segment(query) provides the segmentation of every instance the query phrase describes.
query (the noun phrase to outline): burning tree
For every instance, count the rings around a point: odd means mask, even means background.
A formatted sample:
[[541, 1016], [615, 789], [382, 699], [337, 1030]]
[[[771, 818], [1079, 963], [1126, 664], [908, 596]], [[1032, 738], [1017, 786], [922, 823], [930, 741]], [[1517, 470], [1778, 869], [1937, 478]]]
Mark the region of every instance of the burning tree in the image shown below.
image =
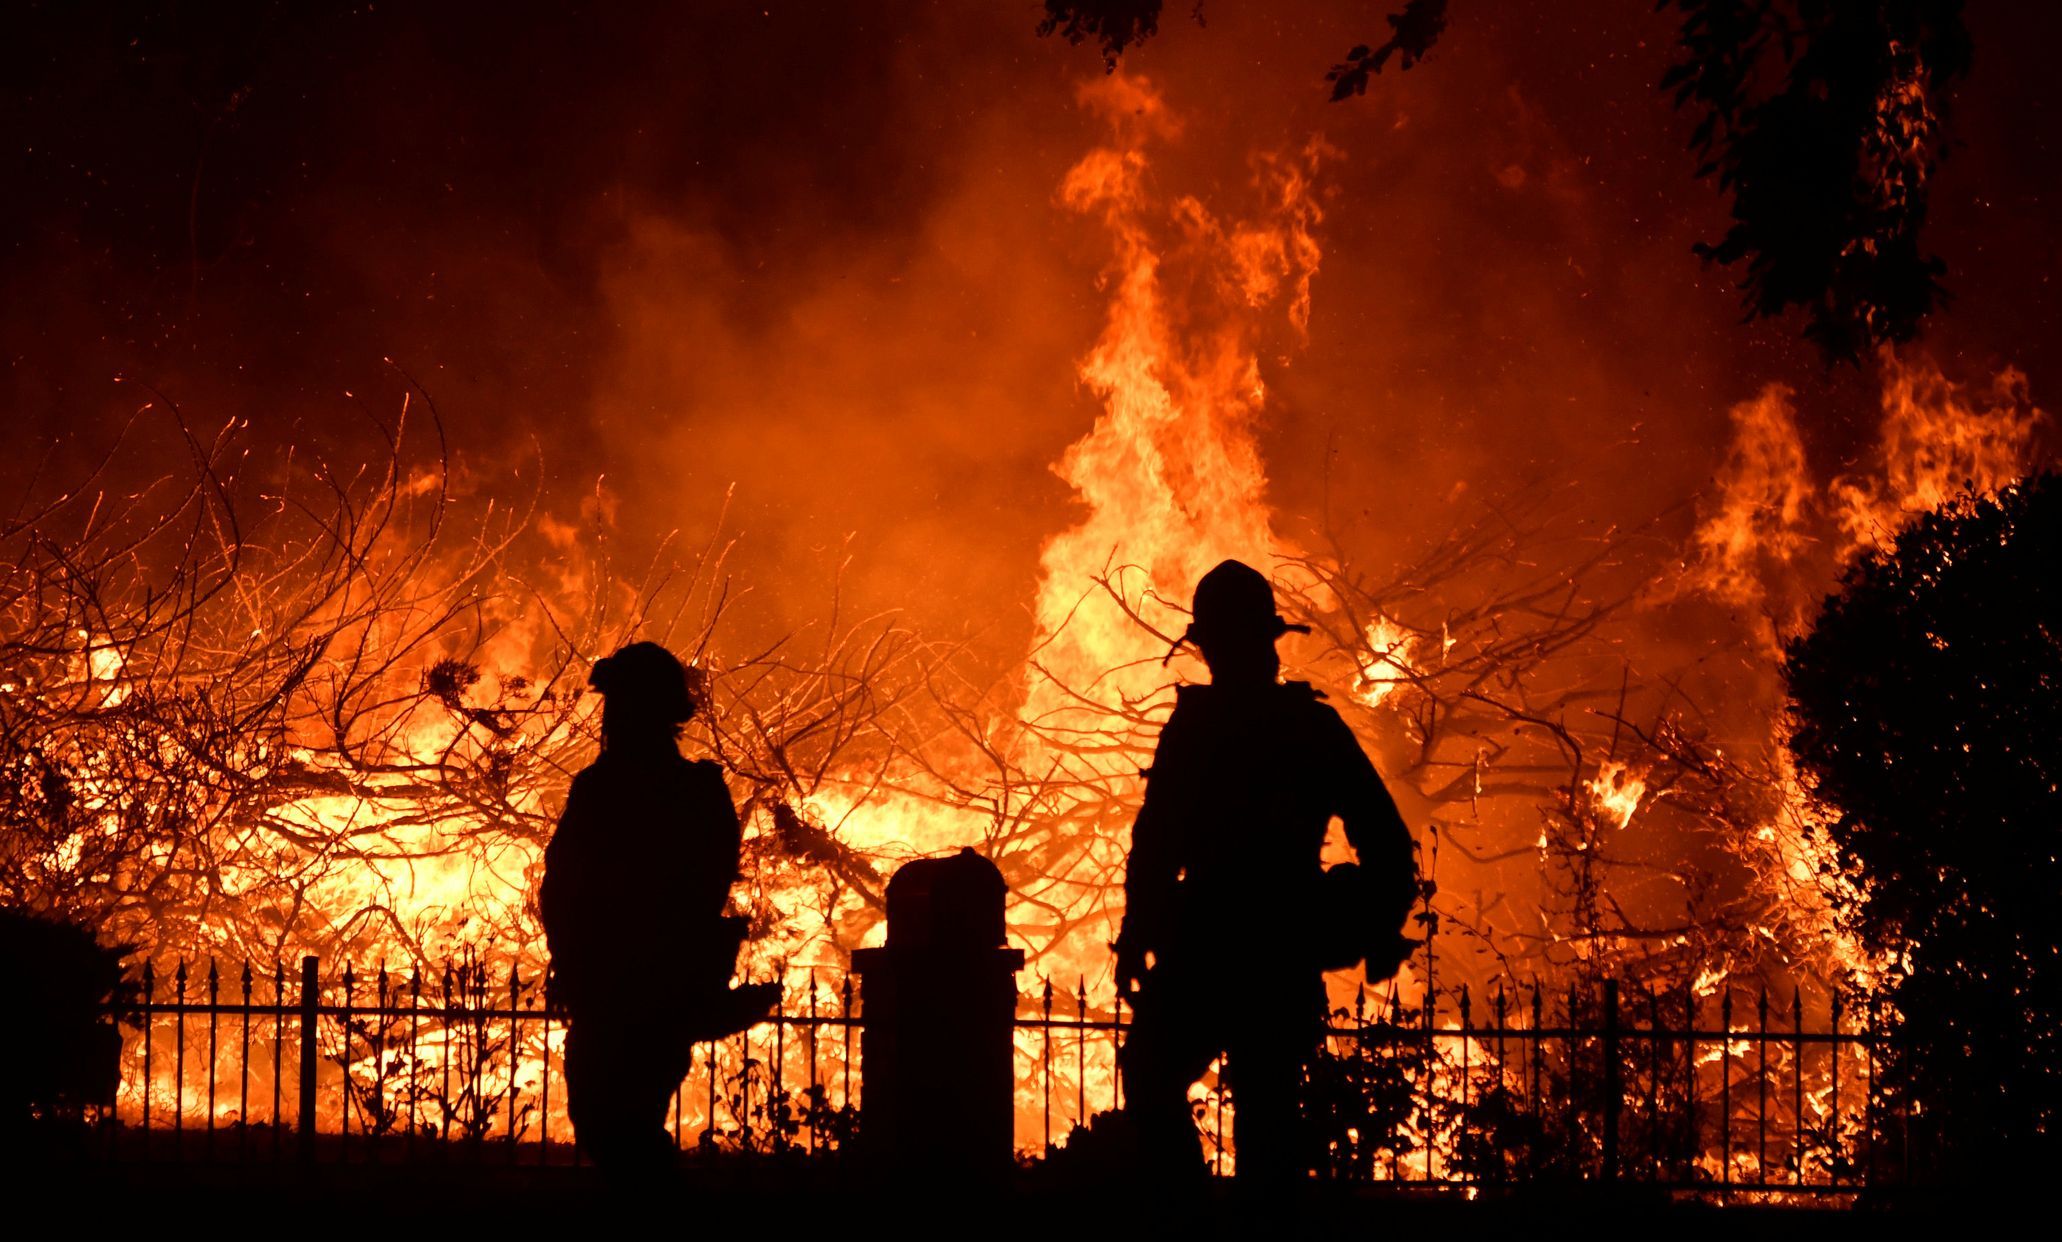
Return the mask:
[[1079, 496], [1079, 519], [1042, 548], [1029, 646], [997, 676], [885, 615], [847, 619], [834, 584], [823, 622], [751, 646], [729, 625], [735, 592], [723, 537], [624, 566], [601, 502], [568, 521], [533, 492], [510, 505], [527, 463], [456, 469], [429, 398], [410, 384], [395, 418], [268, 453], [236, 422], [202, 434], [175, 404], [153, 393], [90, 478], [53, 494], [36, 488], [0, 532], [0, 770], [0, 898], [85, 921], [169, 955], [273, 958], [308, 951], [431, 975], [444, 960], [536, 981], [546, 966], [530, 905], [539, 858], [567, 781], [595, 746], [588, 662], [636, 636], [687, 654], [705, 684], [689, 744], [722, 760], [746, 823], [746, 877], [736, 896], [753, 917], [753, 968], [839, 965], [878, 928], [885, 872], [899, 859], [974, 844], [999, 865], [1013, 890], [1012, 930], [1037, 971], [1083, 997], [1103, 979], [1141, 768], [1192, 656], [1170, 653], [1195, 579], [1229, 555], [1272, 567], [1286, 607], [1315, 632], [1284, 647], [1289, 668], [1337, 701], [1425, 833], [1428, 933], [1448, 932], [1394, 989], [1364, 994], [1336, 979], [1335, 1003], [1432, 1012], [1460, 984], [1510, 977], [1644, 980], [1709, 996], [1734, 969], [1834, 978], [1841, 956], [1773, 706], [1714, 707], [1731, 687], [1698, 682], [1694, 659], [1654, 638], [1696, 600], [1752, 605], [1768, 628], [1725, 622], [1715, 642], [1773, 703], [1773, 641], [1837, 532], [1846, 546], [1904, 519], [1940, 475], [1979, 461], [1984, 479], [2007, 480], [2028, 456], [2023, 394], [1983, 412], [1893, 366], [1882, 461], [1824, 488], [1811, 481], [1785, 397], [1769, 393], [1737, 415], [1742, 438], [1693, 532], [1677, 508], [1631, 529], [1597, 529], [1568, 489], [1549, 486], [1454, 513], [1449, 532], [1378, 566], [1365, 531], [1290, 533], [1270, 502], [1258, 431], [1267, 410], [1263, 344], [1293, 349], [1307, 325], [1320, 260], [1322, 140], [1252, 156], [1244, 201], [1228, 206], [1161, 189], [1152, 159], [1180, 129], [1149, 82], [1115, 75], [1082, 91], [1110, 132], [1065, 175], [1058, 201], [1109, 236], [1108, 316], [1079, 373], [1101, 412], [1055, 467]]
[[[343, 957], [393, 956], [423, 967], [467, 943], [540, 974], [543, 965], [530, 908], [533, 875], [565, 782], [593, 745], [587, 664], [633, 633], [654, 633], [699, 656], [710, 700], [703, 737], [737, 777], [739, 802], [757, 811], [807, 798], [832, 764], [847, 770], [887, 743], [896, 677], [923, 658], [922, 646], [884, 620], [837, 628], [803, 659], [777, 646], [727, 663], [715, 640], [726, 602], [722, 543], [704, 546], [684, 572], [663, 566], [626, 581], [609, 565], [607, 532], [533, 518], [532, 508], [456, 498], [434, 413], [418, 393], [391, 426], [371, 421], [386, 455], [353, 472], [305, 447], [270, 461], [245, 449], [235, 423], [204, 437], [161, 395], [144, 405], [90, 480], [44, 501], [0, 532], [10, 550], [0, 636], [0, 762], [9, 831], [0, 846], [0, 895], [167, 953], [271, 959], [307, 950]], [[809, 835], [791, 808], [755, 838], [757, 859], [817, 853], [839, 885], [878, 900], [869, 866]], [[137, 484], [133, 471], [168, 429], [189, 468]]]

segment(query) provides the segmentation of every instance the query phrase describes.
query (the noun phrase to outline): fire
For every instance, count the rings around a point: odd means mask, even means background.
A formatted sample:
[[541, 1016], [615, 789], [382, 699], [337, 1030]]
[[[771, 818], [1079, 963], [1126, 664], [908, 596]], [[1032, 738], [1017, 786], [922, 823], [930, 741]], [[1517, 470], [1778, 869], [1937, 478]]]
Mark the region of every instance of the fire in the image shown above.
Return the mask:
[[1887, 546], [1915, 516], [1936, 508], [1966, 491], [1987, 496], [2022, 477], [2031, 466], [2035, 436], [2047, 420], [2043, 412], [2031, 404], [2025, 375], [2008, 367], [1993, 378], [1987, 393], [1973, 393], [1945, 378], [1937, 368], [1906, 362], [1886, 352], [1880, 439], [1864, 473], [1836, 478], [1830, 486], [1830, 501], [1849, 556], [1863, 549]]
[[[1053, 817], [1076, 833], [1071, 862], [1045, 869], [1033, 891], [1038, 901], [1102, 910], [1063, 945], [1040, 945], [1061, 977], [1105, 975], [1115, 912], [1100, 907], [1120, 867], [1154, 729], [1171, 704], [1172, 679], [1162, 662], [1186, 625], [1184, 603], [1197, 578], [1228, 556], [1261, 563], [1286, 547], [1274, 530], [1266, 477], [1253, 429], [1267, 398], [1255, 350], [1253, 314], [1278, 307], [1300, 331], [1320, 251], [1312, 231], [1322, 216], [1311, 194], [1311, 177], [1325, 149], [1315, 142], [1294, 156], [1257, 159], [1252, 177], [1263, 207], [1257, 219], [1226, 222], [1194, 196], [1161, 203], [1152, 194], [1150, 145], [1177, 133], [1163, 100], [1143, 79], [1117, 75], [1083, 89], [1082, 103], [1109, 118], [1121, 142], [1091, 151], [1068, 172], [1059, 191], [1062, 206], [1101, 221], [1116, 247], [1106, 279], [1112, 298], [1103, 332], [1079, 368], [1083, 383], [1103, 401], [1102, 414], [1055, 466], [1087, 507], [1081, 522], [1046, 543], [1034, 607], [1037, 625], [1020, 712], [1025, 744], [1020, 766], [1057, 773], [1065, 785], [1088, 791]], [[1200, 270], [1190, 287], [1224, 291], [1223, 304], [1177, 303], [1169, 272]]]
[[[1754, 399], [1736, 406], [1729, 412], [1733, 428], [1733, 445], [1718, 475], [1713, 503], [1692, 538], [1696, 556], [1682, 580], [1684, 590], [1700, 591], [1733, 606], [1758, 609], [1765, 603], [1767, 578], [1791, 576], [1814, 545], [1810, 525], [1815, 494], [1803, 444], [1795, 419], [1790, 388], [1772, 384]], [[1795, 619], [1785, 617], [1780, 628], [1794, 628]], [[1762, 641], [1772, 646], [1774, 631], [1766, 631]]]
[[1414, 663], [1423, 639], [1386, 617], [1378, 617], [1368, 623], [1363, 631], [1367, 649], [1367, 658], [1360, 671], [1355, 697], [1368, 708], [1378, 707], [1418, 673]]
[[1601, 813], [1622, 830], [1629, 826], [1646, 792], [1646, 782], [1625, 763], [1608, 759], [1600, 764], [1595, 776], [1588, 781], [1586, 787]]
[[[1246, 185], [1211, 197], [1174, 191], [1181, 124], [1150, 82], [1118, 73], [1082, 88], [1080, 104], [1107, 122], [1108, 138], [1065, 172], [1055, 204], [1109, 238], [1105, 318], [1077, 373], [1100, 410], [1053, 467], [1079, 500], [1079, 519], [1040, 548], [1029, 650], [1004, 685], [932, 710], [902, 683], [876, 696], [865, 680], [901, 659], [898, 635], [873, 631], [847, 666], [829, 634], [820, 670], [730, 651], [718, 629], [721, 551], [698, 569], [681, 643], [720, 684], [693, 738], [731, 765], [753, 862], [739, 895], [756, 920], [747, 973], [786, 972], [797, 1003], [807, 968], [840, 969], [849, 950], [881, 939], [880, 885], [898, 862], [971, 844], [991, 852], [1012, 886], [1011, 937], [1032, 959], [1031, 993], [1051, 980], [1063, 1015], [1109, 996], [1107, 947], [1140, 780], [1178, 679], [1201, 674], [1192, 653], [1176, 651], [1194, 581], [1226, 556], [1273, 569], [1300, 616], [1337, 623], [1335, 663], [1291, 670], [1327, 683], [1367, 744], [1436, 746], [1410, 719], [1449, 676], [1471, 764], [1433, 755], [1413, 820], [1544, 874], [1549, 835], [1532, 857], [1528, 774], [1549, 770], [1560, 812], [1612, 828], [1582, 841], [1601, 850], [1674, 814], [1680, 802], [1649, 757], [1534, 762], [1561, 719], [1525, 720], [1527, 752], [1496, 710], [1525, 713], [1533, 691], [1597, 702], [1621, 676], [1584, 652], [1551, 669], [1543, 689], [1512, 672], [1527, 617], [1567, 615], [1576, 594], [1557, 581], [1506, 610], [1437, 579], [1416, 587], [1404, 614], [1339, 606], [1273, 508], [1258, 432], [1270, 399], [1260, 359], [1271, 332], [1303, 338], [1321, 261], [1318, 172], [1336, 154], [1318, 139], [1252, 157]], [[592, 754], [594, 702], [582, 693], [585, 662], [633, 633], [658, 632], [647, 584], [623, 582], [590, 551], [607, 518], [601, 501], [580, 522], [542, 514], [529, 526], [543, 550], [518, 572], [501, 559], [515, 536], [488, 526], [474, 547], [402, 546], [340, 526], [343, 554], [305, 528], [239, 549], [242, 576], [205, 633], [210, 666], [157, 671], [152, 646], [69, 619], [48, 665], [6, 669], [5, 698], [77, 699], [86, 722], [129, 748], [95, 746], [80, 728], [52, 733], [77, 799], [41, 867], [50, 891], [111, 890], [111, 924], [132, 935], [146, 901], [178, 888], [148, 925], [171, 955], [286, 956], [302, 950], [431, 973], [457, 945], [483, 943], [497, 971], [536, 981], [544, 962], [530, 906], [541, 851], [569, 773]], [[1764, 675], [1845, 563], [1965, 486], [1990, 491], [2027, 470], [2044, 420], [2015, 371], [1980, 393], [1956, 386], [1927, 364], [1885, 354], [1881, 440], [1842, 474], [1820, 478], [1790, 390], [1775, 385], [1732, 410], [1733, 447], [1658, 596], [1710, 599], [1743, 616], [1755, 671]], [[1799, 784], [1773, 714], [1743, 706], [1761, 804], [1720, 808], [1778, 917], [1755, 930], [1784, 956], [1840, 975], [1869, 967], [1835, 917], [1850, 896], [1816, 827], [1826, 813]], [[123, 712], [174, 697], [185, 712], [279, 689], [287, 722], [276, 738], [209, 721], [212, 751]], [[100, 850], [138, 816], [137, 757], [236, 786], [234, 804], [185, 803], [169, 777], [146, 810], [165, 830], [147, 859], [102, 860]], [[386, 493], [397, 529], [437, 529], [442, 502], [429, 472], [397, 470]], [[1096, 1041], [1085, 1056], [1088, 1099], [1112, 1097], [1109, 1046]], [[1441, 883], [1441, 916], [1488, 943], [1499, 927], [1453, 916], [1465, 885]], [[332, 559], [368, 576], [296, 595]], [[1698, 963], [1696, 993], [1723, 988], [1726, 967]], [[1075, 1060], [1061, 1044], [1055, 1094], [1070, 1097]], [[232, 681], [251, 666], [286, 669], [273, 683]], [[1025, 1074], [1024, 1116], [1036, 1114], [1038, 1082]], [[857, 724], [880, 699], [891, 724]], [[198, 881], [192, 853], [207, 853], [216, 870]], [[771, 683], [800, 687], [768, 709]], [[1405, 995], [1422, 997], [1427, 976], [1410, 973]]]
[[1780, 893], [1780, 906], [1791, 924], [1791, 938], [1800, 945], [1818, 944], [1830, 978], [1852, 982], [1868, 989], [1882, 976], [1885, 964], [1880, 955], [1869, 951], [1842, 922], [1839, 912], [1853, 908], [1858, 900], [1860, 880], [1840, 867], [1830, 842], [1823, 829], [1831, 810], [1802, 785], [1784, 733], [1775, 753], [1775, 780], [1779, 798], [1774, 814], [1754, 831], [1755, 842], [1772, 853], [1772, 864], [1759, 874]]
[[1971, 393], [1928, 362], [1905, 360], [1887, 350], [1880, 355], [1882, 417], [1875, 446], [1855, 467], [1822, 483], [1815, 479], [1799, 428], [1792, 389], [1774, 384], [1732, 410], [1733, 442], [1692, 540], [1693, 554], [1678, 588], [1760, 614], [1760, 639], [1771, 655], [1779, 640], [1801, 631], [1841, 567], [1866, 550], [1887, 546], [1912, 519], [1967, 491], [1989, 495], [2030, 470], [2047, 416], [2030, 402], [2025, 375], [2009, 368], [1995, 375], [1986, 393]]
[[[1823, 482], [1814, 477], [1790, 390], [1776, 384], [1731, 411], [1735, 439], [1694, 536], [1679, 593], [1700, 594], [1752, 616], [1752, 643], [1772, 680], [1782, 641], [1806, 630], [1819, 601], [1854, 558], [1889, 545], [1913, 518], [1966, 492], [1990, 494], [2024, 476], [2037, 462], [2037, 438], [2048, 417], [2030, 402], [2025, 376], [2011, 368], [1998, 373], [1985, 390], [1971, 391], [1928, 362], [1904, 359], [1886, 350], [1880, 355], [1882, 420], [1875, 445], [1850, 469]], [[1777, 712], [1769, 719], [1763, 782], [1773, 803], [1740, 846], [1785, 926], [1760, 930], [1797, 958], [1821, 963], [1827, 977], [1870, 981], [1883, 967], [1839, 925], [1838, 911], [1853, 905], [1857, 880], [1840, 869], [1821, 827], [1834, 812], [1802, 786], [1787, 746], [1788, 727]]]

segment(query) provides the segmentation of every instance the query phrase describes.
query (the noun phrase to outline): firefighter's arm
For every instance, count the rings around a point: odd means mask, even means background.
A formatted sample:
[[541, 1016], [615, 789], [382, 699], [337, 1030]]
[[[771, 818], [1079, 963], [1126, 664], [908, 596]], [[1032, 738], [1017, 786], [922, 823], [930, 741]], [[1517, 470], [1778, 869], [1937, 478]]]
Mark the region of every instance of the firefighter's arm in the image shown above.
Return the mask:
[[1335, 807], [1368, 884], [1372, 933], [1366, 970], [1370, 979], [1387, 978], [1400, 965], [1409, 948], [1402, 935], [1421, 889], [1414, 840], [1391, 794], [1350, 729], [1334, 715], [1337, 752]]
[[1171, 718], [1156, 749], [1154, 767], [1148, 774], [1146, 794], [1132, 831], [1132, 842], [1124, 880], [1125, 916], [1115, 945], [1117, 986], [1128, 993], [1146, 973], [1148, 953], [1161, 949], [1171, 920], [1182, 862], [1180, 835], [1182, 829], [1181, 730]]
[[547, 979], [547, 1003], [562, 1010], [569, 995], [569, 979], [577, 979], [590, 956], [587, 943], [591, 938], [591, 895], [594, 885], [587, 866], [586, 833], [590, 799], [585, 792], [585, 781], [576, 776], [551, 841], [547, 844], [538, 896], [538, 915], [545, 931], [551, 971]]
[[689, 874], [684, 877], [682, 891], [695, 912], [719, 913], [728, 902], [730, 890], [739, 878], [742, 837], [741, 824], [720, 766], [710, 761], [698, 761], [690, 766], [693, 798], [688, 807], [688, 838], [692, 845], [685, 858]]

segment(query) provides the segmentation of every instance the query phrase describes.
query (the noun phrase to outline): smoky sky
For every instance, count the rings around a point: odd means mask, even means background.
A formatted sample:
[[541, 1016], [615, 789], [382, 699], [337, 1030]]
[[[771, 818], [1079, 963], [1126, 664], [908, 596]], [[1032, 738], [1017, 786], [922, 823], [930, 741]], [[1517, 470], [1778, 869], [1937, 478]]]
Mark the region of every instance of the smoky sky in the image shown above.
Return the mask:
[[[501, 6], [228, 5], [35, 5], [13, 18], [9, 220], [13, 407], [63, 417], [80, 409], [61, 396], [112, 371], [239, 365], [251, 390], [284, 396], [332, 391], [390, 352], [461, 373], [492, 373], [551, 393], [594, 364], [596, 262], [631, 200], [672, 203], [723, 238], [745, 264], [808, 262], [812, 248], [892, 233], [923, 199], [927, 164], [889, 73], [900, 32], [833, 12], [756, 6], [597, 5], [506, 14]], [[78, 314], [105, 341], [80, 340]]]
[[[108, 382], [117, 373], [146, 377], [208, 419], [247, 417], [259, 437], [316, 437], [352, 416], [345, 390], [373, 403], [398, 399], [387, 356], [423, 381], [481, 475], [538, 473], [552, 503], [571, 505], [605, 476], [630, 527], [706, 535], [727, 494], [760, 576], [823, 579], [847, 558], [866, 606], [922, 598], [932, 623], [984, 625], [1028, 599], [1039, 541], [1071, 520], [1070, 498], [1046, 467], [1095, 415], [1071, 368], [1099, 330], [1107, 239], [1054, 201], [1060, 177], [1103, 133], [1074, 97], [1102, 68], [1093, 51], [1033, 37], [1038, 4], [762, 4], [743, 5], [22, 4], [0, 20], [5, 184], [4, 402], [13, 461], [52, 441], [80, 456], [131, 399]], [[1865, 369], [1826, 369], [1786, 324], [1741, 324], [1731, 275], [1699, 264], [1688, 247], [1723, 231], [1723, 202], [1693, 179], [1685, 126], [1653, 88], [1670, 59], [1671, 24], [1646, 1], [1455, 3], [1451, 30], [1427, 61], [1343, 105], [1325, 102], [1322, 69], [1378, 28], [1383, 6], [1213, 1], [1199, 27], [1180, 4], [1126, 67], [1161, 87], [1184, 132], [1153, 158], [1162, 188], [1238, 213], [1255, 151], [1295, 149], [1319, 132], [1331, 146], [1309, 340], [1267, 342], [1269, 475], [1289, 526], [1341, 509], [1404, 544], [1455, 499], [1568, 474], [1591, 482], [1601, 522], [1661, 510], [1708, 481], [1732, 405], [1773, 380], [1794, 385], [1823, 469], [1834, 470], [1866, 441], [1876, 387]], [[1978, 63], [1953, 115], [1958, 142], [1936, 186], [1930, 245], [1948, 260], [1955, 301], [1923, 344], [1967, 379], [2016, 364], [2045, 398], [2057, 343], [2054, 88], [2042, 60], [2062, 32], [2048, 6], [1972, 5]]]

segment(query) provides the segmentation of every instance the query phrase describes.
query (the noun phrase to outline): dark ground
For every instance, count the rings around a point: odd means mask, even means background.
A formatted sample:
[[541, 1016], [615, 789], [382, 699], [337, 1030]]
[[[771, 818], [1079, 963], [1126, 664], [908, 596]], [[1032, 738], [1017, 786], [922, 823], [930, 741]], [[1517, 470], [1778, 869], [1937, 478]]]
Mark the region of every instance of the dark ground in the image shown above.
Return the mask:
[[[614, 1185], [556, 1144], [542, 1166], [535, 1146], [477, 1145], [321, 1135], [305, 1163], [284, 1133], [276, 1155], [270, 1130], [153, 1131], [139, 1150], [137, 1130], [32, 1129], [0, 1152], [0, 1191], [11, 1208], [9, 1226], [42, 1219], [101, 1222], [124, 1230], [185, 1212], [190, 1223], [287, 1234], [354, 1232], [404, 1222], [414, 1228], [447, 1224], [525, 1239], [634, 1229], [854, 1231], [869, 1239], [886, 1235], [1054, 1236], [1057, 1242], [1130, 1235], [1279, 1236], [1285, 1228], [1337, 1236], [1528, 1239], [1584, 1231], [1601, 1239], [1723, 1237], [1749, 1242], [1890, 1230], [1897, 1238], [1986, 1219], [2039, 1220], [2033, 1189], [1952, 1196], [1930, 1191], [1871, 1201], [1846, 1196], [1776, 1204], [1737, 1194], [1726, 1204], [1629, 1184], [1458, 1191], [1315, 1183], [1291, 1195], [1257, 1195], [1225, 1180], [1178, 1188], [1062, 1181], [1051, 1164], [1020, 1167], [986, 1184], [961, 1175], [891, 1176], [852, 1161], [689, 1153], [676, 1174], [656, 1184]], [[0, 1227], [0, 1239], [25, 1235]]]
[[1699, 1202], [1636, 1188], [1534, 1189], [1476, 1196], [1358, 1186], [1315, 1186], [1292, 1196], [1258, 1196], [1221, 1182], [1178, 1193], [1135, 1187], [1059, 1187], [1030, 1170], [987, 1187], [960, 1179], [882, 1178], [844, 1169], [781, 1165], [767, 1159], [689, 1161], [675, 1178], [645, 1187], [610, 1185], [591, 1167], [512, 1167], [499, 1161], [432, 1160], [395, 1164], [43, 1161], [25, 1159], [0, 1176], [11, 1201], [32, 1217], [43, 1204], [63, 1215], [137, 1224], [173, 1209], [198, 1213], [190, 1220], [296, 1234], [356, 1231], [404, 1222], [412, 1228], [447, 1224], [523, 1238], [654, 1230], [852, 1231], [862, 1237], [944, 1235], [1082, 1237], [1323, 1233], [1332, 1236], [1533, 1238], [1582, 1231], [1600, 1237], [1723, 1237], [1755, 1242], [1776, 1238], [1846, 1236], [1852, 1231], [1931, 1231], [2004, 1211], [1996, 1202], [1972, 1208], [1935, 1199], [1855, 1206]]

